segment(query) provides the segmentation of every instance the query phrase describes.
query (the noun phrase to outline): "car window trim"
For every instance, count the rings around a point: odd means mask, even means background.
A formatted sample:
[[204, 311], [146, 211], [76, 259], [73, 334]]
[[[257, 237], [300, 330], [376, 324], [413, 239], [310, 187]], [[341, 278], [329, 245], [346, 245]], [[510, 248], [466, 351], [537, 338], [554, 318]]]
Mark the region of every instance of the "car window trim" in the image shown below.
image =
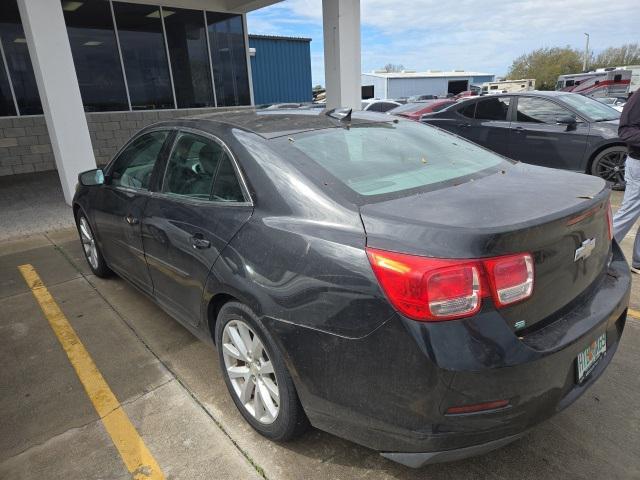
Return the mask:
[[[220, 206], [231, 206], [235, 207], [242, 206], [254, 206], [253, 199], [238, 164], [234, 154], [224, 141], [215, 135], [204, 131], [188, 127], [179, 126], [181, 127], [175, 127], [176, 133], [172, 139], [172, 143], [167, 155], [161, 182], [157, 186], [158, 190], [150, 191], [151, 195], [155, 197], [162, 198], [184, 202]], [[217, 176], [217, 170], [211, 188], [210, 197], [207, 199], [201, 199], [194, 197], [163, 192], [162, 189], [172, 154], [176, 146], [181, 133], [187, 133], [205, 138], [213, 141], [219, 145], [229, 157], [233, 168], [240, 185], [245, 201], [241, 202], [225, 202], [211, 199], [211, 197]]]
[[151, 188], [153, 185], [157, 167], [162, 161], [168, 145], [172, 137], [172, 134], [176, 127], [164, 126], [158, 126], [142, 130], [131, 138], [120, 148], [107, 165], [103, 169], [105, 177], [110, 177], [111, 172], [120, 156], [130, 145], [143, 136], [148, 134], [160, 131], [167, 131], [168, 134], [164, 141], [158, 156], [154, 164], [150, 181], [150, 188], [143, 189], [145, 188], [126, 187], [119, 185], [113, 185], [109, 182], [103, 186], [115, 190], [119, 190], [130, 193], [143, 194], [149, 194], [153, 191]]
[[[586, 119], [571, 107], [567, 105], [561, 103], [549, 97], [534, 95], [515, 95], [516, 101], [515, 109], [514, 111], [513, 122], [518, 123], [523, 123], [530, 124], [536, 122], [526, 122], [517, 120], [517, 109], [518, 103], [521, 98], [533, 98], [545, 101], [548, 101], [557, 105], [574, 114], [578, 120], [578, 123], [585, 123], [589, 125], [590, 121]], [[557, 125], [554, 123], [546, 123], [546, 122], [542, 124], [549, 125]]]

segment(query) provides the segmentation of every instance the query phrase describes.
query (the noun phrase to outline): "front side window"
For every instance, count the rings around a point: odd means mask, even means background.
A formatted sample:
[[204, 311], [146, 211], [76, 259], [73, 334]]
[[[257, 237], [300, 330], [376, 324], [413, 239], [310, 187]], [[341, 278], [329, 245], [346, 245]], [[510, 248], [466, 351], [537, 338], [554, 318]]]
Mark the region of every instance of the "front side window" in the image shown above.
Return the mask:
[[148, 190], [153, 170], [168, 134], [167, 130], [145, 134], [137, 138], [123, 150], [115, 162], [110, 174], [110, 185], [146, 190]]
[[517, 121], [520, 122], [555, 124], [559, 117], [565, 117], [573, 113], [553, 102], [543, 99], [531, 97], [519, 97], [517, 107]]
[[113, 111], [129, 109], [123, 76], [109, 2], [105, 0], [97, 0], [89, 2], [75, 2], [74, 8], [65, 8], [63, 3], [63, 10], [74, 63], [85, 111]]
[[164, 193], [194, 198], [204, 200], [211, 200], [225, 202], [243, 202], [244, 198], [230, 158], [225, 149], [219, 144], [209, 139], [189, 133], [181, 133], [177, 139], [168, 163], [162, 189]]
[[366, 196], [390, 193], [446, 182], [458, 181], [463, 177], [475, 174], [502, 164], [505, 160], [498, 155], [443, 131], [415, 122], [402, 121], [397, 123], [381, 123], [353, 125], [348, 129], [338, 127], [293, 135], [293, 141], [283, 137], [280, 143], [299, 151], [314, 161], [354, 192]]
[[507, 121], [507, 114], [509, 109], [510, 97], [496, 97], [478, 101], [475, 113], [475, 118], [484, 120]]

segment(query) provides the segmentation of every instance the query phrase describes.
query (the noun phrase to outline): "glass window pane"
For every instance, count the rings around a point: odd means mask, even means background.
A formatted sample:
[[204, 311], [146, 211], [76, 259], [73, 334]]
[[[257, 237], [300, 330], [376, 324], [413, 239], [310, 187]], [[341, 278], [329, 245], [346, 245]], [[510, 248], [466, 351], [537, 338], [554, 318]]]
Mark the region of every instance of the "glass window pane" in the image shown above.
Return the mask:
[[250, 97], [243, 24], [241, 15], [207, 12], [207, 20], [216, 91], [216, 97], [218, 106], [250, 105]]
[[316, 162], [337, 179], [357, 193], [363, 195], [374, 195], [394, 192], [444, 182], [450, 182], [498, 165], [503, 162], [502, 157], [469, 142], [463, 141], [458, 137], [416, 122], [401, 122], [397, 123], [376, 123], [354, 126], [349, 129], [329, 128], [293, 135], [294, 143], [286, 137], [279, 141], [280, 145], [298, 150]]
[[230, 158], [225, 154], [220, 165], [215, 181], [212, 197], [213, 201], [234, 202], [245, 202], [244, 196]]
[[211, 80], [211, 72], [207, 48], [203, 11], [168, 8], [162, 8], [166, 32], [177, 103], [179, 108], [186, 108], [214, 106], [213, 92]]
[[474, 118], [474, 114], [477, 102], [471, 102], [459, 109], [458, 112], [459, 113], [466, 117], [470, 118]]
[[43, 112], [35, 78], [21, 21], [17, 4], [15, 0], [3, 0], [0, 4], [0, 35], [19, 110], [22, 115], [42, 114]]
[[519, 97], [517, 107], [517, 121], [522, 122], [545, 123], [555, 124], [558, 117], [566, 116], [571, 114], [568, 110], [553, 102], [542, 99], [530, 97]]
[[167, 168], [163, 184], [162, 192], [208, 200], [210, 198], [213, 181], [216, 175], [220, 161], [227, 154], [219, 144], [199, 136], [185, 133], [180, 135], [173, 149]]
[[173, 98], [159, 8], [154, 6], [114, 2], [113, 5], [116, 22], [132, 109], [174, 108]]
[[140, 189], [148, 189], [151, 177], [155, 163], [162, 149], [162, 147], [168, 135], [168, 131], [158, 131], [143, 135], [132, 142], [119, 156], [110, 172], [110, 181], [111, 185]]
[[3, 64], [0, 64], [0, 116], [12, 116], [16, 115], [15, 108], [10, 88], [6, 71]]
[[476, 119], [502, 121], [506, 121], [509, 107], [510, 97], [496, 97], [478, 101], [475, 116]]
[[[66, 2], [62, 0], [63, 9], [74, 62], [85, 111], [102, 111], [129, 110], [128, 105], [119, 55], [117, 47], [111, 12], [109, 2], [105, 0], [87, 0], [83, 2]], [[66, 3], [74, 8], [65, 8]]]

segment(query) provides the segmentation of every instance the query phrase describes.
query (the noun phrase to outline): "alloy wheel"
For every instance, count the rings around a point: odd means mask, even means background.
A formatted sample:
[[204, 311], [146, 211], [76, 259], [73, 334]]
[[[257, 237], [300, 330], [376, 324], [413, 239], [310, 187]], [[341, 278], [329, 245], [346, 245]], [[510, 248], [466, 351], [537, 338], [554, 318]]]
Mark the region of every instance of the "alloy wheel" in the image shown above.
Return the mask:
[[85, 254], [88, 261], [93, 268], [96, 269], [98, 268], [98, 254], [96, 245], [91, 230], [87, 221], [85, 217], [81, 215], [79, 228], [80, 226], [81, 239]]
[[605, 154], [598, 161], [596, 167], [596, 175], [607, 181], [611, 182], [615, 185], [624, 185], [625, 165], [626, 151], [622, 150], [615, 150]]
[[280, 410], [280, 393], [273, 365], [261, 340], [254, 330], [242, 320], [231, 320], [225, 325], [222, 335], [222, 350], [226, 371], [235, 394], [249, 414], [262, 424], [270, 424], [275, 421]]

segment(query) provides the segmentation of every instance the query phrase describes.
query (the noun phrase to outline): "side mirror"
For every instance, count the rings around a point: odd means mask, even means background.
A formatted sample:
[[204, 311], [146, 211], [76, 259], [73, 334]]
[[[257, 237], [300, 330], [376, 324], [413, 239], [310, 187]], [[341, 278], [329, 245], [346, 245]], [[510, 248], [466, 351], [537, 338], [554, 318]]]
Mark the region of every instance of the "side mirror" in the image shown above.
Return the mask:
[[577, 122], [577, 120], [575, 116], [571, 115], [566, 115], [562, 116], [556, 117], [556, 124], [561, 125], [566, 125], [566, 129], [567, 131], [575, 129]]
[[92, 170], [86, 171], [79, 174], [78, 178], [81, 185], [86, 186], [94, 186], [101, 185], [105, 183], [105, 178], [102, 169], [94, 169]]

